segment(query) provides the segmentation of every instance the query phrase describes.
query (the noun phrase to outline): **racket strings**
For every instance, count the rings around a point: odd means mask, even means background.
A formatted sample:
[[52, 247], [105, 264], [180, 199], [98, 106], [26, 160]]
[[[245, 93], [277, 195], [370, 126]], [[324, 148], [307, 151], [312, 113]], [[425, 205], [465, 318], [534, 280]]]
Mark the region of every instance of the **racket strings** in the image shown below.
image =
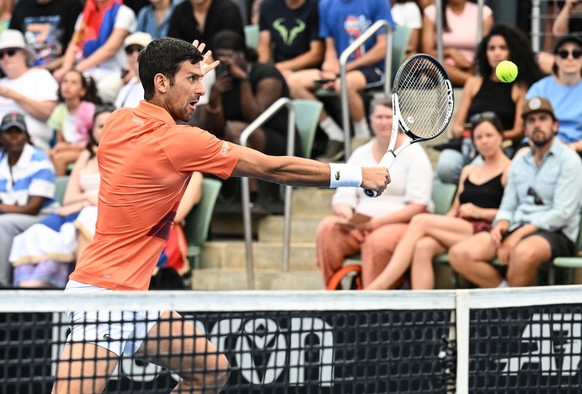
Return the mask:
[[433, 138], [442, 132], [449, 122], [452, 111], [446, 74], [428, 58], [420, 57], [408, 62], [396, 78], [394, 90], [398, 97], [401, 120], [407, 129], [420, 138], [427, 139]]

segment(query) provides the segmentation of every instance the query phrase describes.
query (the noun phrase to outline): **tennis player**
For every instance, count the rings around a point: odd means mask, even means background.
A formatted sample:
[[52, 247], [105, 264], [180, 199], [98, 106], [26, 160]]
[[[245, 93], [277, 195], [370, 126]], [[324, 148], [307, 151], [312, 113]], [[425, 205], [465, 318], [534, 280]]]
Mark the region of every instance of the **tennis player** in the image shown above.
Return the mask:
[[[178, 205], [193, 171], [211, 174], [225, 179], [231, 176], [247, 176], [290, 185], [321, 187], [362, 187], [382, 193], [391, 179], [386, 168], [323, 163], [296, 157], [274, 157], [218, 139], [205, 130], [185, 125], [177, 125], [176, 121], [188, 121], [200, 97], [205, 93], [201, 80], [205, 73], [218, 65], [201, 55], [205, 45], [169, 38], [152, 41], [139, 55], [139, 76], [144, 88], [144, 99], [136, 108], [122, 108], [113, 113], [103, 129], [98, 159], [101, 182], [98, 205], [98, 216], [94, 240], [79, 259], [65, 291], [72, 296], [86, 292], [108, 292], [122, 290], [147, 290], [156, 263], [171, 230]], [[115, 314], [108, 312], [70, 312], [71, 331], [59, 363], [53, 393], [99, 393], [103, 391], [122, 354], [129, 354], [171, 370], [182, 377], [174, 392], [218, 392], [227, 381], [229, 366], [227, 359], [199, 332], [175, 312], [126, 311]]]

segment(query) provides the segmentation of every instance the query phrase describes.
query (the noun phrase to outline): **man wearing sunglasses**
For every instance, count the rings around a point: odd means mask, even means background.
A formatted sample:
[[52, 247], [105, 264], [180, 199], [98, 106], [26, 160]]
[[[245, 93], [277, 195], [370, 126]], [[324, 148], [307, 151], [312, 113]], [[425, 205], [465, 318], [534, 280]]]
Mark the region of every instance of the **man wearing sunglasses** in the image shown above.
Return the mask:
[[554, 59], [553, 74], [546, 77], [533, 84], [526, 94], [527, 99], [537, 96], [547, 97], [552, 105], [559, 123], [557, 137], [572, 149], [582, 155], [582, 106], [578, 104], [582, 99], [582, 38], [576, 35], [565, 35], [557, 39], [554, 49]]
[[47, 151], [50, 149], [50, 145], [54, 132], [47, 121], [57, 103], [57, 96], [58, 84], [48, 70], [30, 67], [35, 58], [34, 54], [26, 44], [23, 34], [16, 30], [9, 29], [0, 33], [0, 67], [5, 76], [0, 81], [0, 117], [11, 112], [23, 113], [25, 117], [28, 131], [35, 146]]
[[[513, 158], [500, 207], [494, 221], [494, 228], [489, 232], [481, 232], [453, 246], [449, 251], [450, 263], [454, 270], [480, 287], [526, 286], [535, 283], [540, 265], [560, 256], [569, 256], [573, 254], [579, 226], [582, 197], [582, 163], [577, 155], [564, 144], [555, 138], [559, 125], [550, 101], [544, 97], [531, 97], [524, 105], [522, 113], [525, 132], [530, 141], [530, 150]], [[508, 265], [506, 281], [489, 262], [497, 257], [502, 264]]]

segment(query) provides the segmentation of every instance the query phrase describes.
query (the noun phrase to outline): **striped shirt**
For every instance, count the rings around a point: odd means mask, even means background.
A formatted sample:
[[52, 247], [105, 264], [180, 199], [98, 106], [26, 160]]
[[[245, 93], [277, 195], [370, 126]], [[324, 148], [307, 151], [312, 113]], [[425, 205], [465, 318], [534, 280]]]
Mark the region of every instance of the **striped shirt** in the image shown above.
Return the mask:
[[44, 213], [50, 212], [56, 205], [54, 198], [55, 194], [55, 171], [52, 162], [44, 151], [29, 144], [26, 144], [18, 161], [13, 167], [9, 167], [8, 156], [4, 151], [0, 152], [0, 201], [5, 204], [12, 205], [23, 206], [27, 204], [29, 196], [35, 196], [46, 197], [41, 212]]

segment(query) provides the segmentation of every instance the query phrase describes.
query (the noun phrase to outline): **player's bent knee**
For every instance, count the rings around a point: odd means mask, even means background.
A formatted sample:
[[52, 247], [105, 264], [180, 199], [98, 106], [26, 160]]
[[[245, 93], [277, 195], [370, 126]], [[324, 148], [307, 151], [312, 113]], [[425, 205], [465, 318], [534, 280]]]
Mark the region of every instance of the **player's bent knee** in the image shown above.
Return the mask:
[[184, 388], [202, 388], [210, 392], [218, 392], [227, 384], [230, 373], [230, 364], [225, 355], [219, 354], [216, 358], [208, 361], [203, 371], [196, 370], [189, 374], [179, 373], [182, 380], [179, 384]]

